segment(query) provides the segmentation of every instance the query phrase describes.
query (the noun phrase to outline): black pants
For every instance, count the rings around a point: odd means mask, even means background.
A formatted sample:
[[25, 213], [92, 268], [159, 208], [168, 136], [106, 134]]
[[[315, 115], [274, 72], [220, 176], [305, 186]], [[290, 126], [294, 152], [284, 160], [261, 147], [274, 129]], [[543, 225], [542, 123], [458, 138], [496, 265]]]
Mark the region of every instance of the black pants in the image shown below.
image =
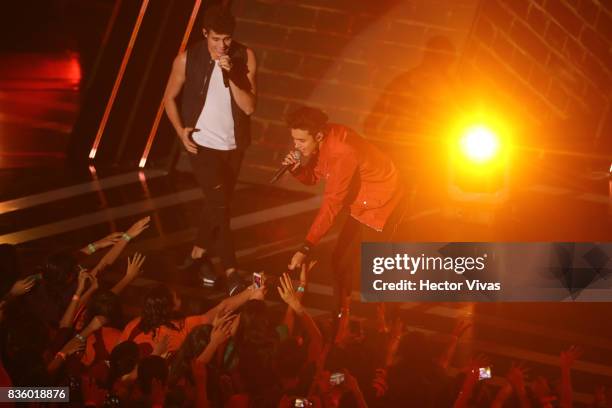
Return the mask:
[[224, 268], [227, 269], [236, 267], [236, 261], [234, 245], [230, 224], [230, 204], [244, 154], [242, 150], [236, 150], [224, 151], [198, 146], [198, 154], [189, 154], [195, 176], [204, 194], [203, 206], [196, 239], [194, 244], [218, 255]]
[[377, 231], [361, 223], [349, 215], [346, 220], [337, 239], [332, 255], [332, 263], [334, 294], [338, 303], [336, 307], [341, 308], [345, 299], [351, 295], [354, 279], [360, 284], [361, 246], [361, 242], [390, 242], [401, 238], [400, 228], [408, 211], [408, 204], [406, 200], [401, 200], [392, 213], [382, 231]]

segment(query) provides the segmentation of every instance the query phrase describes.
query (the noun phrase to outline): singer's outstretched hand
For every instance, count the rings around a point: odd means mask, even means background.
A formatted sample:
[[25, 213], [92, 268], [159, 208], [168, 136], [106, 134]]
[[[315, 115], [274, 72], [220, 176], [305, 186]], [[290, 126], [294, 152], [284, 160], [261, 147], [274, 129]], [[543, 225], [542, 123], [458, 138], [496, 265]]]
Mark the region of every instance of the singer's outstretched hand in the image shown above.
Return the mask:
[[306, 255], [300, 251], [297, 251], [293, 256], [290, 263], [289, 262], [288, 268], [289, 270], [293, 270], [296, 268], [300, 268], [305, 261], [306, 259]]
[[297, 151], [291, 151], [291, 152], [287, 154], [283, 160], [282, 165], [285, 166], [291, 166], [290, 171], [295, 171], [300, 165], [300, 153]]

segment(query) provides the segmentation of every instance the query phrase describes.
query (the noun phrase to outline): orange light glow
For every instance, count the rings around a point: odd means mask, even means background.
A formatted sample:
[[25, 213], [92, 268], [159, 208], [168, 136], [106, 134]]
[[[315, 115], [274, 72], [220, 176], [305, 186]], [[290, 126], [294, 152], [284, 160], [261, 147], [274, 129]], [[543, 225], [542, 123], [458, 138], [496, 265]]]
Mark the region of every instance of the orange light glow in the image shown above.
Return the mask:
[[499, 139], [495, 133], [485, 125], [475, 125], [467, 129], [460, 141], [460, 145], [464, 155], [471, 160], [479, 163], [483, 163], [494, 158], [498, 152], [500, 147]]

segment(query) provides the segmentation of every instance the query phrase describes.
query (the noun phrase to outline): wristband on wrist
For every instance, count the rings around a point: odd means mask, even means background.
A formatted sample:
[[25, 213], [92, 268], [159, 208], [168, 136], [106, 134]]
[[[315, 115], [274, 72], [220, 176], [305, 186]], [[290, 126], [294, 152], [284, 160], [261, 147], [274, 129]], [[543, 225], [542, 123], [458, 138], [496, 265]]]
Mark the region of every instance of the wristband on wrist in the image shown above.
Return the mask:
[[301, 293], [305, 292], [305, 290], [304, 286], [300, 286], [295, 290], [298, 292], [303, 292]]
[[75, 339], [76, 338], [83, 343], [87, 340], [82, 335], [78, 333], [75, 335]]
[[312, 249], [312, 244], [311, 244], [308, 242], [304, 242], [301, 247], [300, 252], [304, 253], [304, 254], [308, 255]]
[[58, 351], [55, 355], [56, 358], [58, 358], [58, 357], [62, 359], [62, 360], [66, 360], [66, 354], [64, 352], [60, 351]]
[[127, 242], [128, 242], [133, 238], [127, 233], [123, 233], [121, 238]]
[[90, 255], [96, 252], [97, 249], [94, 243], [91, 243], [87, 245], [87, 248]]

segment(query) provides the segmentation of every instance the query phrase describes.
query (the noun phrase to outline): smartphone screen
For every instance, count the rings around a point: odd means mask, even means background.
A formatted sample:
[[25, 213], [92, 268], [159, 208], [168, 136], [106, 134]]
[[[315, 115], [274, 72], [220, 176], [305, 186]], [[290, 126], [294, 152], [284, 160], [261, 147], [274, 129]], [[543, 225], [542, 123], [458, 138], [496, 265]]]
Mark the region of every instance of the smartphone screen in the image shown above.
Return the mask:
[[253, 278], [252, 276], [254, 287], [256, 288], [260, 288], [263, 284], [263, 278], [261, 273], [253, 273]]
[[343, 383], [345, 379], [345, 377], [343, 373], [337, 372], [330, 375], [330, 384], [333, 385], [339, 385]]
[[490, 379], [491, 377], [491, 367], [480, 367], [479, 370], [479, 380]]
[[306, 408], [311, 406], [311, 404], [309, 400], [304, 398], [296, 398], [293, 406], [296, 408]]

